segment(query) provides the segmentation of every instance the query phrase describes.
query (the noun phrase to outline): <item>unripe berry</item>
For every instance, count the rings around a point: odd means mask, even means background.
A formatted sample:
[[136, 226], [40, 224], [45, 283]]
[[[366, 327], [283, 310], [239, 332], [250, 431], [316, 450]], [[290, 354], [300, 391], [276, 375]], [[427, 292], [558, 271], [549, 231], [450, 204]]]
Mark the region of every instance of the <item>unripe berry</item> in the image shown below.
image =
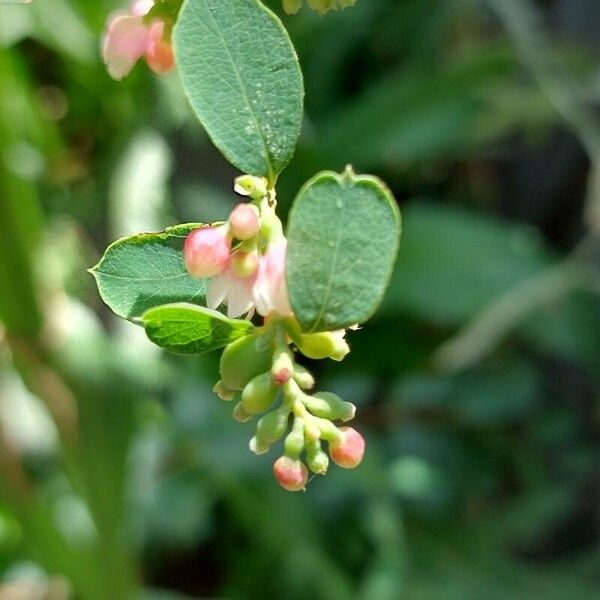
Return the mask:
[[320, 440], [312, 440], [306, 444], [307, 458], [307, 464], [309, 469], [316, 474], [323, 475], [327, 472], [329, 465], [329, 459], [326, 453], [322, 450]]
[[322, 332], [311, 334], [303, 334], [299, 336], [298, 342], [298, 346], [301, 352], [309, 358], [317, 360], [327, 358], [332, 358], [333, 360], [340, 361], [348, 354], [350, 350], [348, 345], [344, 338], [345, 332], [342, 330], [333, 332]]
[[204, 278], [212, 277], [222, 272], [228, 264], [230, 255], [231, 243], [224, 226], [218, 227], [205, 227], [194, 230], [187, 237], [184, 244], [184, 256], [186, 269], [193, 277]]
[[291, 458], [286, 456], [281, 456], [274, 464], [273, 469], [275, 477], [280, 485], [285, 489], [289, 491], [300, 491], [304, 489], [308, 480], [308, 469], [300, 460]]
[[238, 402], [234, 408], [233, 413], [233, 418], [237, 421], [241, 423], [247, 422], [252, 419], [252, 415], [246, 412], [242, 403], [243, 402]]
[[253, 378], [245, 387], [242, 393], [242, 404], [245, 411], [251, 415], [258, 414], [266, 411], [272, 404], [277, 394], [278, 389], [273, 383], [270, 371]]
[[304, 429], [305, 423], [303, 418], [296, 417], [291, 432], [286, 437], [284, 443], [284, 454], [289, 457], [294, 458], [299, 458], [305, 447], [305, 438]]
[[223, 352], [220, 362], [221, 381], [226, 387], [232, 390], [242, 390], [256, 376], [269, 370], [271, 366], [272, 352], [268, 344], [263, 343], [264, 339], [259, 335], [248, 335], [228, 345]]
[[288, 382], [294, 373], [294, 368], [293, 355], [287, 346], [276, 349], [274, 356], [271, 371], [274, 382], [278, 385], [282, 385]]
[[280, 439], [288, 428], [289, 410], [285, 405], [263, 416], [258, 422], [256, 429], [256, 434], [250, 442], [250, 449], [257, 454], [262, 454], [267, 452], [270, 446]]
[[312, 374], [304, 367], [298, 364], [294, 364], [294, 379], [303, 390], [308, 390], [312, 389], [315, 385], [315, 380]]
[[365, 441], [361, 434], [354, 429], [349, 427], [341, 427], [342, 436], [339, 441], [330, 442], [329, 450], [332, 460], [341, 467], [350, 469], [354, 468], [360, 464], [363, 458], [365, 449]]
[[335, 420], [339, 419], [343, 421], [348, 421], [354, 418], [356, 411], [356, 407], [351, 403], [343, 401], [340, 397], [333, 393], [329, 392], [319, 392], [313, 396], [303, 395], [302, 402], [313, 415], [330, 420]]
[[225, 401], [232, 401], [235, 395], [235, 391], [230, 389], [226, 387], [220, 379], [213, 387], [213, 392], [221, 399]]
[[253, 204], [239, 203], [233, 210], [229, 218], [230, 230], [233, 236], [239, 240], [247, 240], [251, 239], [257, 235], [260, 229], [261, 223], [258, 209]]

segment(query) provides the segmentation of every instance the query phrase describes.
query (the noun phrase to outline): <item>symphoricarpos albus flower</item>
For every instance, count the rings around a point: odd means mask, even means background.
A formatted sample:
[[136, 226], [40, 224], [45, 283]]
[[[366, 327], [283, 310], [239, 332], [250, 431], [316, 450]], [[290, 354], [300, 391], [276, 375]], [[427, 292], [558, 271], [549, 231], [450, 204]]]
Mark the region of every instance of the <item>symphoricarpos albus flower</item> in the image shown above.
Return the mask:
[[290, 316], [292, 312], [289, 302], [285, 274], [285, 266], [287, 246], [287, 240], [282, 237], [271, 242], [261, 259], [258, 274], [254, 288], [254, 295], [257, 311], [260, 315], [265, 316], [276, 313], [282, 316]]
[[206, 301], [209, 308], [214, 309], [218, 308], [223, 303], [227, 305], [227, 315], [231, 318], [236, 318], [250, 312], [255, 307], [255, 302], [253, 290], [256, 279], [257, 273], [246, 277], [240, 277], [233, 268], [231, 261], [225, 270], [217, 275], [210, 283], [207, 292]]
[[144, 18], [154, 6], [154, 0], [139, 0], [133, 4], [130, 12], [119, 12], [110, 17], [102, 48], [103, 59], [112, 78], [120, 80], [129, 74], [139, 59], [145, 57], [148, 64], [153, 71], [160, 74], [166, 73], [174, 67], [174, 61], [171, 43], [165, 37], [164, 21], [156, 20], [150, 23], [146, 23]]
[[150, 25], [148, 44], [145, 57], [147, 63], [154, 73], [161, 75], [168, 73], [174, 66], [174, 58], [172, 45], [170, 40], [165, 37], [165, 24], [162, 22], [155, 22]]

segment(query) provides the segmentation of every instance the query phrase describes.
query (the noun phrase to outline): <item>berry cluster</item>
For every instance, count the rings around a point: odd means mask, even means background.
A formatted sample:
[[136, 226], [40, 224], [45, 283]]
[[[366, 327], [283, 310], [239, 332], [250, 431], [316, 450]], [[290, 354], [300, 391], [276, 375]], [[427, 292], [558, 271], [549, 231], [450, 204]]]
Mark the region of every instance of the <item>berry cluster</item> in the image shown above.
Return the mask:
[[252, 201], [236, 205], [226, 223], [200, 228], [189, 233], [184, 245], [186, 270], [195, 277], [212, 278], [207, 295], [209, 309], [225, 304], [229, 316], [251, 318], [255, 311], [264, 318], [263, 325], [254, 333], [237, 340], [226, 347], [220, 361], [221, 378], [214, 387], [215, 393], [224, 400], [238, 399], [233, 415], [241, 423], [261, 414], [249, 448], [257, 454], [263, 454], [289, 431], [284, 441], [284, 454], [274, 464], [274, 476], [285, 489], [295, 491], [303, 489], [307, 483], [309, 470], [316, 474], [326, 474], [330, 459], [321, 446], [327, 443], [331, 460], [345, 468], [355, 468], [362, 460], [365, 445], [363, 437], [354, 429], [336, 425], [351, 420], [355, 414], [355, 406], [330, 392], [310, 393], [315, 384], [312, 374], [295, 361], [295, 349], [308, 358], [342, 360], [349, 352], [344, 331], [304, 333], [294, 316], [288, 300], [285, 277], [286, 239], [275, 211], [276, 202], [264, 179], [245, 175], [236, 180], [235, 190]]

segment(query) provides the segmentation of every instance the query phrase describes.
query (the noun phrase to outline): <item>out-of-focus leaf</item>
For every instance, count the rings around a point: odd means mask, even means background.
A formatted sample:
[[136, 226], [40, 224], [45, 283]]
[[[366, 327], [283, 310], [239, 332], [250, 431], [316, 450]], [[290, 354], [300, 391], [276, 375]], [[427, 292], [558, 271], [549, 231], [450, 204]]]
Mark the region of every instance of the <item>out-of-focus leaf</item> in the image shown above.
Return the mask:
[[451, 207], [418, 202], [404, 210], [404, 239], [396, 269], [385, 301], [380, 313], [390, 315], [405, 312], [440, 323], [457, 324], [466, 320], [507, 289], [551, 264], [551, 259], [534, 230], [508, 224]]
[[[420, 202], [404, 209], [405, 233], [402, 248], [390, 288], [377, 317], [392, 317], [396, 314], [403, 313], [442, 325], [459, 325], [470, 319], [499, 297], [555, 263], [556, 259], [544, 245], [534, 229], [472, 214], [460, 209]], [[523, 322], [517, 322], [508, 333], [514, 330], [541, 349], [584, 363], [592, 373], [597, 372], [600, 348], [600, 329], [588, 325], [597, 318], [591, 298], [570, 293], [525, 317]]]
[[337, 165], [350, 161], [366, 168], [432, 157], [465, 147], [477, 134], [475, 124], [482, 111], [480, 94], [487, 88], [494, 86], [513, 69], [516, 63], [510, 52], [482, 51], [475, 56], [469, 56], [467, 60], [457, 61], [443, 73], [431, 73], [424, 69], [411, 73], [401, 73], [380, 82], [344, 109], [329, 117], [318, 129], [322, 156]]
[[20, 80], [17, 62], [4, 50], [0, 48], [0, 142], [0, 221], [3, 230], [0, 239], [0, 280], [2, 284], [0, 295], [0, 318], [12, 332], [23, 334], [36, 333], [41, 326], [41, 316], [38, 308], [33, 277], [32, 256], [38, 237], [41, 219], [41, 209], [35, 185], [14, 168], [9, 156], [10, 150], [29, 141], [30, 128], [36, 121], [27, 93], [27, 83]]

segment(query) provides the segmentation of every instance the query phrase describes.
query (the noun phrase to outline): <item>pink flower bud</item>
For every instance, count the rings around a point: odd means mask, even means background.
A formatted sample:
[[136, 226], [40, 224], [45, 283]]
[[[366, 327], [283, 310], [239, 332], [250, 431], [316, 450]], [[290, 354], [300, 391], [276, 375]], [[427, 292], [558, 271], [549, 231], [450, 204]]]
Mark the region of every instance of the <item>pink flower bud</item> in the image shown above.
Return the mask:
[[288, 382], [292, 376], [293, 373], [288, 369], [284, 367], [279, 370], [273, 374], [273, 377], [275, 384], [281, 386]]
[[184, 244], [185, 267], [192, 276], [202, 278], [212, 277], [220, 273], [226, 268], [230, 256], [231, 242], [227, 235], [226, 227], [206, 227], [197, 229], [191, 232], [187, 237]]
[[254, 206], [250, 204], [240, 203], [233, 210], [230, 216], [229, 221], [232, 234], [237, 240], [247, 240], [256, 236], [260, 229], [260, 221], [258, 209]]
[[150, 68], [157, 74], [165, 74], [174, 68], [175, 63], [172, 46], [171, 42], [164, 38], [164, 22], [154, 22], [149, 29], [149, 36], [146, 54], [146, 61]]
[[330, 454], [332, 459], [338, 466], [349, 469], [357, 467], [361, 462], [363, 458], [365, 449], [365, 441], [361, 434], [354, 429], [349, 427], [341, 427], [340, 431], [342, 434], [341, 440], [331, 442], [329, 448]]
[[271, 372], [273, 379], [276, 385], [282, 385], [288, 382], [294, 373], [294, 366], [293, 355], [286, 345], [283, 347], [279, 347], [274, 354], [273, 363], [272, 362]]
[[308, 468], [299, 460], [285, 456], [281, 456], [274, 464], [273, 469], [275, 477], [280, 485], [285, 489], [289, 491], [300, 491], [304, 489], [308, 480]]

